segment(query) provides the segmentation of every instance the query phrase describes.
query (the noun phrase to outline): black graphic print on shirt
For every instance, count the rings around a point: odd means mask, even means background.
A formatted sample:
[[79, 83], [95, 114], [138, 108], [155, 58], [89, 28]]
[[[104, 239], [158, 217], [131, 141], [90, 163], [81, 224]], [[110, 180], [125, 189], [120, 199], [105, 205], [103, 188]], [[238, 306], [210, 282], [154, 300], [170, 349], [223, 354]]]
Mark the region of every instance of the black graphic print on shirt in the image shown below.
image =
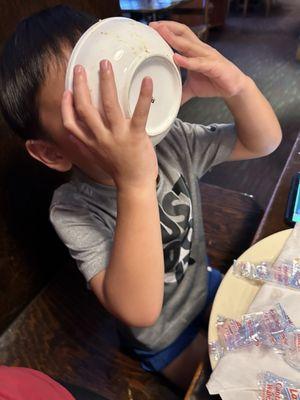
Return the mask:
[[189, 190], [183, 177], [180, 174], [178, 179], [174, 185], [171, 191], [165, 194], [159, 207], [164, 256], [165, 270], [164, 280], [165, 284], [180, 283], [184, 276], [184, 274], [189, 265], [194, 263], [194, 260], [190, 258], [191, 243], [193, 230], [192, 205]]

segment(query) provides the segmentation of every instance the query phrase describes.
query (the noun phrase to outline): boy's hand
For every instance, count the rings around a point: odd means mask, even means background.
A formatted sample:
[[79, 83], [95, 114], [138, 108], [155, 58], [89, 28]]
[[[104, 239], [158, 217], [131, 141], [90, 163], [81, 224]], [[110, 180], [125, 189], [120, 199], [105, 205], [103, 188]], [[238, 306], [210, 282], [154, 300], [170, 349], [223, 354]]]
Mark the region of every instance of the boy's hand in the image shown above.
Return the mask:
[[237, 67], [231, 62], [224, 57], [216, 50], [203, 42], [185, 25], [172, 21], [150, 22], [150, 26], [156, 30], [169, 44], [173, 48], [179, 52], [174, 55], [174, 60], [179, 67], [187, 68], [188, 72], [187, 79], [183, 87], [183, 98], [187, 99], [193, 97], [231, 97], [239, 94], [247, 83], [247, 76]]
[[181, 54], [174, 54], [174, 60], [177, 65], [188, 70], [187, 79], [183, 87], [182, 98], [182, 103], [193, 97], [223, 97], [234, 118], [238, 136], [234, 148], [229, 156], [229, 160], [240, 160], [261, 157], [269, 154], [277, 148], [281, 140], [281, 129], [275, 114], [270, 105], [256, 86], [254, 81], [212, 47], [200, 41], [194, 33], [185, 25], [170, 21], [161, 21], [150, 24], [170, 45]]
[[125, 118], [119, 104], [112, 66], [108, 60], [103, 60], [100, 64], [101, 95], [104, 115], [102, 117], [99, 112], [92, 104], [85, 71], [82, 66], [76, 66], [74, 71], [73, 94], [69, 91], [65, 91], [62, 102], [62, 115], [64, 127], [70, 132], [70, 139], [76, 142], [90, 163], [96, 163], [112, 177], [118, 189], [142, 188], [151, 185], [155, 187], [156, 180], [158, 173], [158, 167], [156, 154], [152, 144], [145, 130], [148, 114], [150, 109], [152, 94], [152, 79], [147, 77], [143, 80], [139, 97], [132, 119]]

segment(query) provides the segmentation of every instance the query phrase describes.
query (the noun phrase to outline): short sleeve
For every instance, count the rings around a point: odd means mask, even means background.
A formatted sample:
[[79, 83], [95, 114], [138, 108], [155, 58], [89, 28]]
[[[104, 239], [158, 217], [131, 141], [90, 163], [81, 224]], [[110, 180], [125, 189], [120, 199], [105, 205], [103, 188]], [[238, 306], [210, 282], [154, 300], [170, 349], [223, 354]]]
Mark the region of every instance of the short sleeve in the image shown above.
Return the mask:
[[50, 220], [54, 227], [59, 237], [68, 248], [72, 258], [76, 260], [77, 266], [88, 282], [99, 272], [107, 267], [109, 262], [113, 241], [113, 235], [111, 231], [100, 219], [95, 217], [87, 208], [78, 206], [71, 205], [53, 204], [50, 209]]
[[195, 175], [199, 178], [207, 172], [210, 168], [227, 160], [229, 157], [235, 145], [237, 136], [235, 126], [234, 124], [213, 124], [206, 126], [199, 124], [192, 124], [176, 119], [170, 133], [169, 139], [177, 143], [173, 143], [173, 148], [177, 149], [178, 153], [183, 155], [191, 160], [192, 167]]

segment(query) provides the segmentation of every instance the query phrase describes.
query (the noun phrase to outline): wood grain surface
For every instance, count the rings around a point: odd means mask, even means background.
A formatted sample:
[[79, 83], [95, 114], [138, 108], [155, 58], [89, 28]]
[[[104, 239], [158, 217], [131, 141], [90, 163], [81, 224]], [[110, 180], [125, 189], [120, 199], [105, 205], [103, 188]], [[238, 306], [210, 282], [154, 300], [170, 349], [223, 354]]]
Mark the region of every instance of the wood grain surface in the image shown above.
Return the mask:
[[119, 0], [67, 0], [63, 1], [55, 0], [10, 0], [12, 1], [2, 0], [0, 4], [1, 25], [0, 26], [0, 43], [2, 43], [14, 30], [18, 22], [22, 19], [32, 14], [45, 8], [54, 6], [62, 3], [82, 11], [96, 16], [102, 19], [103, 18], [120, 15]]

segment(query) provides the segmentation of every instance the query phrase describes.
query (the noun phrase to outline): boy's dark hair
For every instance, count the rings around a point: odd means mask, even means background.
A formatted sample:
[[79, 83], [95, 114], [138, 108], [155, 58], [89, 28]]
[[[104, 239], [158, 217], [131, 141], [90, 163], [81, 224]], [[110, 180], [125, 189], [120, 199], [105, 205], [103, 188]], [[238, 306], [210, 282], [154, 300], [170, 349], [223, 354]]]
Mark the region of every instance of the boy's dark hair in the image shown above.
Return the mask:
[[16, 30], [6, 43], [3, 49], [0, 59], [0, 106], [5, 119], [14, 132], [25, 140], [43, 137], [43, 131], [39, 123], [37, 96], [46, 76], [49, 60], [56, 60], [59, 66], [64, 58], [63, 44], [73, 48], [81, 35], [92, 25], [97, 22], [97, 18], [75, 10], [67, 6], [60, 5], [43, 10], [21, 21], [17, 26]]

